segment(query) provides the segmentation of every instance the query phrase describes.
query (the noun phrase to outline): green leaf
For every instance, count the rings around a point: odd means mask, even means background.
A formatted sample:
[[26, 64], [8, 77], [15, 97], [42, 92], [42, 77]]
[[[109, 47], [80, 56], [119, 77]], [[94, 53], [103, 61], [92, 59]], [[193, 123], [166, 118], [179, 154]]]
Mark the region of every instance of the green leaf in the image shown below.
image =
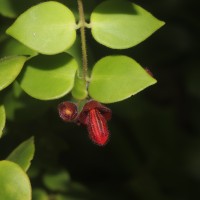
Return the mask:
[[0, 0], [0, 6], [1, 4], [0, 9], [0, 14], [6, 17], [13, 18], [17, 15], [16, 14], [12, 7], [13, 6], [9, 3], [11, 2], [7, 0]]
[[126, 56], [118, 55], [116, 56], [108, 56], [103, 58], [96, 63], [93, 69], [91, 77], [91, 81], [89, 87], [89, 95], [96, 100], [105, 103], [111, 103], [123, 100], [139, 92], [145, 88], [151, 85], [156, 83], [156, 80], [149, 75], [136, 61]]
[[13, 82], [16, 78], [20, 72], [26, 60], [26, 57], [24, 56], [15, 56], [11, 57], [7, 57], [3, 59], [0, 60], [0, 91], [5, 88]]
[[25, 55], [33, 56], [37, 55], [37, 52], [34, 51], [26, 46], [23, 45], [23, 44], [12, 38], [10, 38], [6, 40], [1, 44], [0, 55], [0, 57], [10, 56], [14, 56]]
[[33, 192], [33, 196], [32, 200], [49, 200], [47, 193], [43, 190], [38, 188], [39, 189], [34, 189]]
[[92, 34], [96, 41], [108, 47], [115, 49], [124, 49], [132, 47], [136, 45], [141, 42], [147, 38], [159, 28], [164, 25], [164, 22], [160, 21], [153, 16], [148, 12], [139, 6], [127, 1], [122, 1], [110, 0], [102, 3], [96, 7], [91, 16]]
[[34, 4], [40, 3], [40, 1], [38, 0], [33, 0], [29, 1], [25, 0], [0, 0], [0, 14], [6, 17], [13, 18], [15, 18], [21, 13], [25, 10], [27, 9]]
[[28, 177], [22, 169], [16, 164], [12, 162], [8, 161], [0, 161], [0, 198], [3, 200], [31, 200], [31, 187], [30, 182]]
[[[40, 100], [31, 97], [25, 93], [16, 81], [15, 81], [12, 88], [8, 91], [7, 92], [5, 96], [3, 101], [6, 112], [6, 117], [8, 120], [15, 121], [15, 123], [22, 123], [20, 122], [26, 123], [31, 121], [37, 118], [42, 117], [52, 104], [53, 102], [40, 101]], [[32, 114], [27, 114], [27, 113], [31, 113]]]
[[35, 150], [34, 142], [34, 138], [32, 136], [31, 138], [27, 140], [20, 144], [17, 148], [13, 150], [9, 156], [5, 159], [16, 163], [25, 171], [27, 171], [31, 163], [31, 161], [33, 158]]
[[5, 110], [3, 105], [0, 105], [0, 138], [2, 136], [4, 127], [5, 125], [6, 119]]
[[67, 190], [67, 187], [70, 181], [70, 176], [68, 172], [64, 170], [59, 171], [54, 173], [46, 173], [43, 178], [43, 181], [46, 187], [51, 190], [54, 191], [61, 191], [63, 192]]
[[29, 9], [25, 12], [19, 16], [12, 26], [7, 29], [7, 33], [25, 45], [32, 49], [44, 54], [56, 54], [62, 52], [67, 49], [71, 47], [74, 42], [76, 38], [76, 27], [75, 18], [73, 14], [67, 7], [60, 3], [52, 1], [41, 3]]
[[20, 85], [25, 92], [31, 96], [38, 99], [45, 100], [56, 99], [61, 97], [65, 95], [70, 92], [73, 87], [74, 83], [75, 74], [78, 67], [77, 62], [69, 55], [65, 53], [52, 56], [41, 55], [31, 58], [26, 64], [26, 66], [22, 72], [18, 80], [19, 80]]

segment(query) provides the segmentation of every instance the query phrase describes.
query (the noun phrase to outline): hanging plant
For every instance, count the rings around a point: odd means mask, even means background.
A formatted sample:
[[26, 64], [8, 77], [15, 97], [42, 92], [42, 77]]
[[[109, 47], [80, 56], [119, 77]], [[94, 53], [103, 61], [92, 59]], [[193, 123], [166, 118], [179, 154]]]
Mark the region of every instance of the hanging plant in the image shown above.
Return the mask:
[[[91, 59], [87, 54], [88, 45], [86, 41], [85, 29], [90, 29], [93, 37], [99, 44], [114, 49], [127, 49], [139, 44], [150, 36], [165, 23], [157, 19], [150, 13], [141, 7], [131, 2], [122, 0], [110, 0], [102, 2], [94, 9], [89, 18], [89, 22], [86, 22], [83, 1], [77, 0], [79, 19], [78, 23], [72, 10], [59, 2], [53, 1], [44, 2], [36, 5], [30, 8], [20, 15], [15, 21], [5, 32], [14, 38], [18, 41], [17, 45], [25, 46], [16, 55], [4, 58], [0, 60], [0, 90], [2, 90], [16, 80], [24, 91], [29, 95], [37, 99], [44, 100], [49, 100], [61, 98], [71, 92], [73, 99], [59, 104], [58, 109], [60, 117], [66, 122], [75, 122], [76, 124], [86, 126], [90, 137], [94, 143], [101, 146], [107, 143], [110, 134], [106, 123], [111, 119], [111, 110], [101, 103], [109, 104], [124, 100], [136, 94], [146, 88], [156, 83], [156, 79], [138, 63], [134, 59], [124, 55], [109, 55], [98, 60], [92, 67], [91, 73], [88, 72], [88, 59]], [[71, 48], [78, 39], [77, 34], [80, 34], [81, 44], [78, 48], [81, 48], [82, 56], [75, 56], [71, 53]], [[0, 129], [1, 133], [5, 122], [5, 114], [3, 104], [0, 108]], [[15, 16], [11, 14], [8, 16]]]

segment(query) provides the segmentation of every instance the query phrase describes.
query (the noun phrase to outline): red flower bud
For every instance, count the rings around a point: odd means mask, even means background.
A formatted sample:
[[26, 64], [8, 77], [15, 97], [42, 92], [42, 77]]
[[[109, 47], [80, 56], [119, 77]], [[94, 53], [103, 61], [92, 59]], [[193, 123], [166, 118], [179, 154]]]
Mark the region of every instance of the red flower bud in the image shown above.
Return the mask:
[[72, 122], [76, 119], [78, 112], [77, 106], [74, 103], [70, 102], [63, 102], [58, 105], [59, 116], [66, 122]]

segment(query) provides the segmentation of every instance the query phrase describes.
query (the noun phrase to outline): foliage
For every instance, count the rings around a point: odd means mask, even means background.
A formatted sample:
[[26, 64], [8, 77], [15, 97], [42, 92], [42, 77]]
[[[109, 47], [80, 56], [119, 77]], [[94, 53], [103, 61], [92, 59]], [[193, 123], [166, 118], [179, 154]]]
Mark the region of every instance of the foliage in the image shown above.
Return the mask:
[[157, 81], [149, 75], [137, 62], [130, 58], [125, 56], [118, 56], [108, 56], [103, 58], [96, 63], [93, 69], [91, 77], [91, 82], [89, 86], [89, 93], [91, 97], [105, 103], [111, 103], [117, 101], [123, 100], [151, 85]]
[[31, 185], [29, 179], [27, 175], [24, 171], [25, 171], [29, 168], [30, 164], [30, 162], [33, 158], [34, 150], [33, 138], [32, 138], [20, 144], [14, 151], [11, 152], [11, 153], [7, 158], [6, 160], [0, 161], [0, 178], [1, 176], [0, 183], [0, 195], [2, 199], [13, 200], [31, 200]]
[[91, 22], [92, 34], [97, 41], [102, 44], [111, 48], [118, 49], [124, 49], [132, 47], [140, 43], [147, 38], [164, 24], [164, 22], [158, 20], [145, 10], [139, 6], [135, 4], [121, 0], [121, 1], [110, 0], [102, 3], [93, 10], [91, 17]]
[[[104, 56], [100, 59], [96, 59], [92, 51], [90, 52], [90, 42], [86, 43], [84, 34], [91, 30], [91, 40], [95, 40], [99, 45], [120, 50], [134, 47], [146, 39], [165, 24], [156, 18], [146, 10], [134, 3], [122, 0], [116, 1], [112, 0], [90, 3], [90, 1], [83, 1], [87, 12], [83, 13], [82, 0], [78, 0], [78, 13], [75, 4], [56, 1], [41, 2], [36, 0], [28, 1], [20, 0], [17, 5], [14, 0], [7, 1], [0, 0], [1, 7], [0, 12], [3, 22], [0, 37], [1, 50], [0, 71], [0, 136], [5, 132], [5, 138], [10, 135], [9, 122], [5, 129], [6, 114], [9, 121], [24, 122], [39, 118], [42, 124], [46, 123], [46, 112], [51, 106], [56, 107], [57, 102], [60, 102], [62, 97], [72, 100], [78, 104], [80, 111], [87, 100], [91, 98], [101, 103], [113, 103], [124, 100], [157, 82], [152, 75], [133, 59], [120, 53]], [[6, 159], [0, 162], [0, 195], [2, 199], [23, 200], [31, 200], [31, 192], [30, 183], [26, 173], [34, 154], [33, 137], [20, 144]], [[48, 199], [69, 199], [79, 193], [87, 198], [92, 198], [86, 187], [71, 180], [69, 173], [61, 168], [55, 172], [44, 162], [34, 170], [34, 165], [28, 175], [34, 180], [41, 176], [43, 188], [33, 187], [33, 200]], [[34, 122], [28, 129], [29, 135], [35, 127]], [[51, 148], [50, 144], [41, 140], [44, 144], [44, 148]], [[53, 100], [43, 104], [38, 100]], [[96, 61], [91, 64], [87, 59]], [[57, 142], [52, 137], [51, 143]], [[17, 179], [20, 184], [15, 187]], [[39, 170], [45, 170], [41, 175]], [[82, 46], [82, 55], [79, 54]], [[12, 132], [19, 131], [13, 128]], [[42, 130], [36, 130], [41, 134]]]
[[[32, 7], [19, 16], [15, 22], [7, 29], [7, 33], [25, 45], [33, 50], [46, 55], [62, 53], [64, 50], [69, 49], [74, 42], [76, 37], [76, 29], [83, 24], [76, 25], [74, 15], [67, 7], [60, 3], [51, 1], [39, 4]], [[106, 1], [99, 5], [91, 14], [91, 23], [89, 26], [91, 27], [94, 38], [101, 43], [114, 48], [129, 48], [141, 42], [164, 24], [143, 9], [133, 3], [120, 1], [116, 3], [112, 1]], [[83, 90], [79, 84], [74, 85], [73, 80], [76, 72], [76, 68], [74, 63], [74, 70], [70, 70], [70, 62], [66, 60], [63, 53], [62, 56], [46, 57], [37, 56], [30, 59], [30, 62], [26, 62], [20, 80], [21, 85], [25, 92], [34, 97], [40, 99], [50, 99], [59, 98], [69, 93], [73, 86], [78, 87], [78, 90]], [[144, 81], [144, 86], [136, 90], [141, 90], [153, 83], [148, 84], [148, 80], [144, 79], [145, 76], [148, 79], [148, 74], [144, 71], [144, 77], [143, 77]], [[112, 84], [116, 83], [116, 79], [120, 78], [120, 74], [116, 74], [115, 77], [110, 76]], [[109, 101], [110, 103], [119, 101], [119, 98], [111, 97]], [[92, 90], [98, 90], [93, 83], [94, 78], [91, 78], [90, 82], [94, 89]], [[44, 61], [54, 64], [53, 71], [49, 69], [48, 63]], [[127, 98], [127, 95], [123, 87], [120, 93]], [[102, 101], [100, 99], [89, 93], [95, 100]], [[53, 94], [48, 94], [49, 90], [48, 87], [56, 86], [49, 92]], [[66, 63], [66, 69], [61, 67], [62, 66], [61, 62]], [[103, 96], [107, 86], [106, 84], [104, 90], [101, 91], [101, 95]], [[129, 95], [136, 93], [132, 87], [130, 94]], [[130, 86], [134, 87], [130, 80], [127, 84]], [[111, 57], [116, 62], [118, 62], [117, 57]], [[65, 70], [66, 78], [64, 81], [64, 73], [61, 69]], [[109, 13], [110, 19], [106, 16], [107, 11]], [[19, 63], [19, 67], [22, 67], [24, 63]], [[110, 73], [116, 70], [111, 68], [110, 68]], [[10, 73], [11, 69], [7, 69], [7, 73]], [[39, 90], [39, 85], [42, 91], [34, 91]], [[119, 36], [125, 34], [123, 38]], [[137, 85], [137, 80], [133, 82]], [[6, 61], [2, 61], [2, 65]], [[67, 88], [63, 88], [64, 84]], [[116, 89], [119, 85], [115, 85]], [[111, 59], [108, 56], [107, 60]], [[60, 80], [60, 83], [56, 83]]]
[[34, 148], [33, 138], [30, 138], [30, 139], [20, 144], [17, 148], [13, 150], [9, 156], [5, 159], [16, 163], [25, 171], [27, 171], [30, 166], [31, 163], [30, 163], [33, 158], [35, 149]]
[[29, 180], [27, 176], [21, 168], [16, 164], [12, 162], [8, 161], [0, 161], [0, 178], [1, 176], [0, 185], [0, 195], [2, 199], [13, 200], [31, 200], [31, 188]]

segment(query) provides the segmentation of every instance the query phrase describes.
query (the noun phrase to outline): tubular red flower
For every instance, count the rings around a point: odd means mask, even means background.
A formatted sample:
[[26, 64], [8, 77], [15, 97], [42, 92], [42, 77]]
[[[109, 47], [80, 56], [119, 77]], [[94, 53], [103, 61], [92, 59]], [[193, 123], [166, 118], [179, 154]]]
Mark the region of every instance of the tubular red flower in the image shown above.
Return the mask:
[[106, 144], [109, 138], [109, 132], [107, 127], [107, 123], [105, 118], [103, 116], [99, 111], [100, 110], [95, 109], [91, 109], [88, 114], [87, 121], [87, 127], [89, 134], [89, 136], [94, 143], [98, 145], [102, 146]]
[[106, 144], [109, 138], [109, 133], [107, 125], [107, 121], [111, 119], [112, 113], [110, 109], [104, 106], [98, 102], [93, 100], [91, 100], [85, 104], [79, 116], [78, 117], [78, 123], [80, 123], [87, 126], [88, 132], [89, 132], [89, 136], [94, 143], [98, 145], [102, 146]]

